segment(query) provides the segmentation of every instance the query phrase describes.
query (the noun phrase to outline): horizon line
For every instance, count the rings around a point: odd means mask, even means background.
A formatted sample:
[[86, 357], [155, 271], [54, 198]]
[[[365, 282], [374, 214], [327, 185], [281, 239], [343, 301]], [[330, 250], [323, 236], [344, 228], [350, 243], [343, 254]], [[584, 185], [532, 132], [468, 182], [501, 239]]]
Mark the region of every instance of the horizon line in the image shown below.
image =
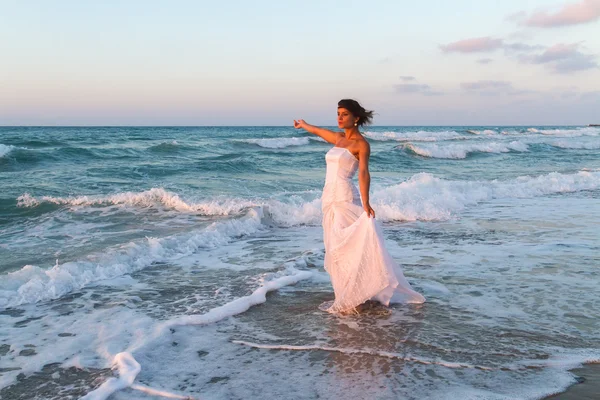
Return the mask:
[[[170, 128], [251, 128], [262, 127], [293, 128], [293, 125], [0, 125], [0, 128], [151, 128], [155, 127]], [[460, 124], [439, 124], [441, 125], [425, 124], [397, 125], [370, 125], [364, 128], [373, 127], [462, 127], [514, 127], [537, 126], [583, 127], [594, 127], [600, 125], [591, 123], [582, 125], [574, 124], [509, 124], [505, 125], [491, 124], [464, 125]], [[321, 127], [334, 127], [334, 125], [318, 125]]]

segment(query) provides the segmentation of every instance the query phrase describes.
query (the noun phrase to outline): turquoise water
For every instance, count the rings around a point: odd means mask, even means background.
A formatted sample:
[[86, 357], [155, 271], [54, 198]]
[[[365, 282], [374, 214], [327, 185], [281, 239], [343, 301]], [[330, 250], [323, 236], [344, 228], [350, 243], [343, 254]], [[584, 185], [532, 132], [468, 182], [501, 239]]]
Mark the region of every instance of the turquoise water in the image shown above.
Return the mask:
[[[600, 263], [600, 127], [375, 127], [365, 129], [371, 145], [372, 201], [394, 257], [404, 266], [407, 279], [429, 299], [423, 307], [395, 306], [391, 315], [339, 318], [318, 312], [317, 305], [333, 296], [323, 269], [319, 198], [325, 175], [324, 155], [330, 145], [290, 127], [0, 127], [0, 360], [0, 394], [25, 396], [40, 389], [32, 378], [42, 376], [52, 389], [40, 398], [64, 398], [66, 392], [82, 395], [106, 380], [115, 353], [129, 350], [143, 367], [137, 382], [184, 396], [215, 398], [244, 398], [265, 395], [305, 398], [359, 397], [366, 392], [382, 399], [424, 394], [437, 398], [537, 398], [574, 382], [566, 368], [598, 358], [598, 267]], [[159, 337], [152, 337], [154, 324], [186, 315], [199, 315], [252, 292], [263, 283], [300, 271], [309, 271], [312, 277], [274, 292], [263, 305], [207, 326], [187, 326]], [[296, 378], [285, 390], [269, 374], [277, 369]], [[196, 374], [181, 384], [181, 359], [195, 367]], [[125, 389], [114, 398], [150, 398], [140, 390]], [[364, 370], [379, 371], [369, 378], [357, 379]], [[255, 365], [251, 373], [239, 362]]]

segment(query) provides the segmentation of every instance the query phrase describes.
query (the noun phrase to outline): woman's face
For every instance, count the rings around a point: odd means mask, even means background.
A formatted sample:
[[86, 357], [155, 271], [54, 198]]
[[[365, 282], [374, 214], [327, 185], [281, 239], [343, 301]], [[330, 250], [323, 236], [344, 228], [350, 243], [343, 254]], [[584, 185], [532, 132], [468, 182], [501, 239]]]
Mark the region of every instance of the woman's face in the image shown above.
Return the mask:
[[348, 129], [354, 127], [354, 125], [358, 120], [357, 118], [350, 113], [347, 109], [341, 107], [337, 109], [337, 113], [338, 127], [341, 129]]

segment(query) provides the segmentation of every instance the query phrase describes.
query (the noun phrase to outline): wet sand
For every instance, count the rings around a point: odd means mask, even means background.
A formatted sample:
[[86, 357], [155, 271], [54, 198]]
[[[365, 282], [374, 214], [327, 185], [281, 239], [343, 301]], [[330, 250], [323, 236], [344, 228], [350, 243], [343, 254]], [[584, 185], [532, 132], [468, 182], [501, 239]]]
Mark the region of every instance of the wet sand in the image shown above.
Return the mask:
[[543, 400], [596, 400], [600, 399], [600, 364], [587, 364], [580, 368], [571, 370], [575, 375], [584, 378], [584, 382], [575, 384], [568, 388], [565, 392], [547, 397]]

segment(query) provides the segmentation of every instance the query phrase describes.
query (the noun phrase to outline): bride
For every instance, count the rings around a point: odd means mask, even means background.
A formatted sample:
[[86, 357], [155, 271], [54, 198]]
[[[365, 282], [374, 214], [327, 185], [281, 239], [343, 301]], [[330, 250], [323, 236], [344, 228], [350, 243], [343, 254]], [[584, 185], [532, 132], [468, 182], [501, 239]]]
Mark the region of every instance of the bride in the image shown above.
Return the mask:
[[[357, 307], [369, 300], [377, 301], [387, 306], [392, 302], [421, 303], [425, 301], [424, 297], [413, 290], [403, 274], [402, 270], [385, 248], [381, 227], [375, 220], [375, 212], [369, 202], [370, 175], [368, 168], [370, 152], [370, 145], [359, 131], [359, 127], [371, 123], [374, 111], [366, 111], [356, 100], [344, 99], [338, 102], [337, 115], [338, 126], [344, 132], [337, 132], [311, 125], [302, 120], [294, 120], [294, 127], [319, 136], [326, 141], [334, 145], [326, 154], [326, 178], [322, 196], [323, 223], [325, 254], [325, 269], [330, 275], [335, 295], [335, 302], [326, 310], [333, 313], [345, 313], [354, 311]], [[352, 181], [357, 169], [360, 194]]]

